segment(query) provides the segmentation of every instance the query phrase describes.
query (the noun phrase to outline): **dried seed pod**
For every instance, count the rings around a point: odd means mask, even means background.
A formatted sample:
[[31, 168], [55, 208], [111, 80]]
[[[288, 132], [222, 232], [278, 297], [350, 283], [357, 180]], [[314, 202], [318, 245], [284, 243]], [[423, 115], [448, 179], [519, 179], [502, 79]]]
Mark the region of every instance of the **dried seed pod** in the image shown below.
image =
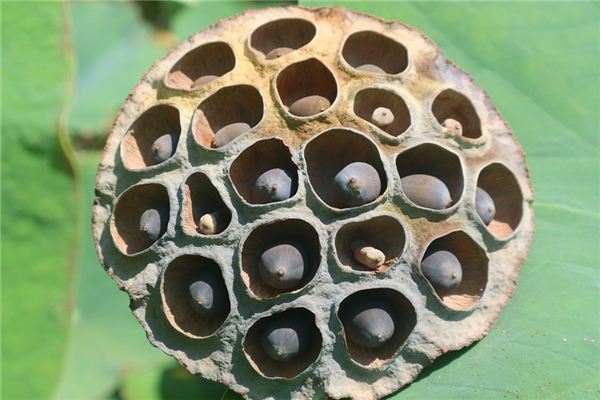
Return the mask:
[[293, 177], [291, 173], [280, 168], [274, 168], [263, 172], [257, 179], [253, 191], [253, 199], [255, 203], [261, 204], [282, 201], [291, 197], [294, 190], [293, 187]]
[[376, 269], [383, 265], [386, 258], [384, 253], [380, 250], [374, 247], [367, 245], [365, 241], [359, 240], [352, 242], [351, 247], [355, 259], [363, 265], [367, 267], [372, 269]]
[[374, 73], [385, 74], [386, 72], [380, 67], [376, 65], [372, 64], [364, 64], [357, 67], [356, 68], [361, 71]]
[[443, 120], [442, 126], [446, 132], [452, 133], [458, 136], [461, 136], [463, 128], [462, 129], [462, 124], [458, 121], [454, 119], [450, 118]]
[[344, 317], [344, 327], [347, 337], [358, 345], [368, 348], [376, 348], [383, 345], [394, 335], [395, 325], [393, 314], [389, 306], [380, 300], [372, 300], [362, 303], [355, 301], [348, 306], [347, 314]]
[[293, 51], [294, 49], [287, 47], [279, 47], [274, 49], [267, 53], [268, 54], [264, 57], [268, 60], [276, 59]]
[[190, 304], [197, 313], [208, 316], [219, 314], [227, 303], [226, 294], [222, 289], [222, 281], [217, 277], [212, 274], [204, 274], [189, 285]]
[[151, 208], [146, 210], [141, 214], [139, 224], [139, 229], [142, 234], [150, 240], [155, 241], [163, 235], [167, 228], [168, 216], [167, 211], [162, 208]]
[[421, 174], [405, 176], [401, 180], [402, 189], [405, 195], [414, 203], [422, 207], [440, 210], [449, 207], [452, 202], [451, 196], [448, 188], [443, 181], [433, 176]]
[[330, 101], [326, 98], [322, 96], [318, 95], [311, 95], [299, 99], [292, 103], [289, 107], [288, 111], [296, 116], [305, 117], [314, 115], [324, 111], [330, 107], [331, 105]]
[[379, 196], [381, 189], [381, 180], [377, 171], [374, 167], [369, 164], [362, 162], [353, 162], [342, 169], [334, 176], [334, 187], [336, 203], [340, 208], [359, 206], [371, 202]]
[[460, 262], [456, 256], [450, 252], [445, 250], [439, 250], [425, 257], [421, 263], [421, 270], [423, 274], [436, 289], [442, 292], [448, 292], [459, 286], [462, 280], [462, 268]]
[[213, 147], [221, 147], [227, 144], [244, 133], [251, 129], [250, 125], [244, 122], [239, 122], [226, 125], [217, 131], [214, 136], [212, 142]]
[[476, 191], [476, 210], [478, 214], [486, 225], [489, 225], [492, 220], [493, 220], [496, 213], [496, 210], [494, 202], [491, 196], [484, 190], [477, 186]]
[[158, 164], [163, 162], [170, 158], [175, 152], [179, 138], [179, 135], [173, 134], [164, 134], [156, 139], [152, 144], [151, 148], [152, 150], [152, 158], [155, 164]]
[[394, 115], [390, 109], [383, 107], [377, 107], [373, 112], [371, 118], [372, 122], [379, 127], [386, 127], [394, 122]]
[[220, 76], [214, 75], [205, 75], [198, 78], [192, 83], [191, 88], [193, 90], [197, 89], [211, 82], [219, 77]]
[[280, 244], [270, 248], [263, 252], [260, 258], [258, 269], [262, 280], [268, 285], [274, 288], [281, 289], [288, 289], [293, 288], [300, 283], [306, 270], [304, 258], [300, 249], [291, 244]]

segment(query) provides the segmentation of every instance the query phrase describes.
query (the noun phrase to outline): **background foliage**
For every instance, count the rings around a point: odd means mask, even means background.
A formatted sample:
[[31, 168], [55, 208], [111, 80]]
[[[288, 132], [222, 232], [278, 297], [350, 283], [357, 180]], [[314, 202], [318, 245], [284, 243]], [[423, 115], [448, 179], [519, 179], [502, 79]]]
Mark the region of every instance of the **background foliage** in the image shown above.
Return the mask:
[[[177, 2], [2, 3], [2, 213], [2, 399], [111, 399], [238, 398], [221, 386], [190, 375], [149, 343], [127, 307], [128, 297], [119, 291], [98, 264], [89, 227], [96, 166], [108, 131], [121, 103], [145, 70], [171, 47], [214, 22], [249, 8], [273, 5], [265, 2]], [[599, 398], [600, 394], [600, 275], [599, 130], [600, 90], [600, 6], [594, 2], [301, 2], [304, 6], [337, 5], [414, 25], [433, 39], [447, 56], [468, 71], [488, 92], [525, 148], [534, 186], [537, 233], [514, 297], [489, 335], [471, 348], [443, 356], [415, 382], [391, 399]]]

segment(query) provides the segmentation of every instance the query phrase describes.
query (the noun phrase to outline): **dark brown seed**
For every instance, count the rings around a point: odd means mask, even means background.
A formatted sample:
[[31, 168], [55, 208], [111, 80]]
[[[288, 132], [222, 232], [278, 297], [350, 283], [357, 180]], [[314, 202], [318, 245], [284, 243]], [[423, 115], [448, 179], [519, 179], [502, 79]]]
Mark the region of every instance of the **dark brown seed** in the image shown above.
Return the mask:
[[452, 201], [450, 193], [447, 186], [439, 179], [434, 176], [419, 174], [402, 177], [401, 182], [402, 189], [405, 195], [414, 203], [422, 207], [439, 210], [449, 207]]
[[250, 125], [244, 122], [239, 122], [227, 125], [218, 130], [215, 134], [212, 141], [213, 147], [221, 147], [227, 144], [244, 133], [251, 129]]
[[313, 95], [301, 98], [292, 103], [289, 108], [289, 112], [297, 116], [304, 117], [314, 115], [324, 111], [329, 108], [331, 104], [329, 100], [323, 96], [317, 95]]

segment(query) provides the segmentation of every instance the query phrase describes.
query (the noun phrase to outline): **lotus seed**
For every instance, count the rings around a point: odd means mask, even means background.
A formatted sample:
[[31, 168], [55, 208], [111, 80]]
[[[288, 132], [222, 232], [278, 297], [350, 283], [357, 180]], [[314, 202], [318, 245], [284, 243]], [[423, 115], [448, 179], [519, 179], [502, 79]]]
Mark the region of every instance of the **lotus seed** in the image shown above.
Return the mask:
[[192, 89], [194, 90], [199, 88], [205, 85], [218, 78], [220, 76], [214, 75], [205, 75], [198, 78], [192, 83], [191, 88]]
[[364, 162], [353, 162], [345, 167], [336, 174], [334, 178], [335, 185], [333, 186], [335, 201], [336, 205], [341, 208], [359, 206], [370, 202], [379, 196], [381, 189], [381, 181], [377, 170], [372, 166]]
[[151, 147], [152, 155], [152, 159], [156, 165], [163, 162], [170, 158], [174, 153], [178, 142], [179, 136], [171, 133], [172, 134], [165, 134], [159, 137], [153, 142]]
[[216, 212], [204, 214], [199, 218], [198, 227], [199, 232], [205, 235], [210, 235], [220, 233], [224, 229], [225, 221], [225, 216], [223, 211], [216, 211]]
[[319, 113], [324, 111], [329, 108], [331, 104], [329, 100], [323, 96], [317, 95], [312, 95], [310, 96], [304, 97], [297, 100], [291, 104], [288, 111], [292, 114], [302, 117], [311, 116]]
[[435, 252], [423, 259], [421, 263], [421, 270], [424, 275], [436, 290], [446, 293], [459, 286], [462, 280], [462, 269], [459, 259], [452, 253], [445, 250], [441, 250]]
[[365, 266], [371, 269], [376, 269], [383, 265], [386, 258], [384, 253], [380, 250], [374, 247], [367, 245], [366, 241], [359, 240], [352, 242], [351, 247], [354, 258], [360, 263]]
[[204, 315], [214, 315], [218, 313], [226, 302], [225, 294], [222, 288], [222, 284], [215, 274], [204, 274], [202, 277], [196, 280], [189, 285], [190, 303], [193, 309], [198, 313]]
[[368, 300], [360, 302], [353, 298], [352, 304], [348, 304], [344, 319], [344, 326], [347, 337], [358, 345], [369, 348], [375, 348], [380, 347], [386, 343], [393, 335], [395, 331], [395, 325], [392, 311], [390, 307], [382, 301], [376, 300]]
[[267, 54], [265, 58], [268, 60], [276, 59], [293, 51], [294, 49], [286, 47], [280, 47], [274, 49], [267, 53]]
[[378, 73], [385, 74], [386, 72], [380, 67], [376, 65], [372, 64], [364, 64], [355, 68], [357, 69], [365, 72]]
[[266, 354], [274, 360], [283, 362], [292, 360], [304, 352], [310, 340], [311, 336], [310, 331], [296, 321], [292, 321], [281, 319], [277, 319], [268, 323], [262, 333], [261, 343], [262, 347]]
[[242, 122], [238, 122], [227, 125], [218, 130], [215, 134], [212, 141], [213, 147], [221, 147], [227, 144], [244, 133], [250, 130], [251, 128], [249, 124]]
[[494, 219], [496, 212], [495, 204], [491, 196], [484, 190], [477, 186], [476, 193], [476, 210], [479, 215], [485, 224], [485, 225], [489, 225], [492, 220]]
[[260, 258], [258, 268], [260, 277], [268, 286], [278, 289], [290, 289], [296, 287], [301, 281], [306, 270], [304, 258], [301, 251], [295, 246], [291, 244], [281, 244], [272, 247], [263, 252]]
[[390, 125], [394, 120], [394, 115], [390, 109], [383, 107], [377, 107], [373, 112], [371, 118], [372, 123], [379, 127], [384, 127]]
[[139, 222], [139, 230], [146, 238], [152, 241], [155, 241], [165, 233], [168, 221], [168, 214], [166, 210], [162, 208], [151, 208], [144, 211], [141, 216]]
[[462, 124], [458, 121], [454, 119], [451, 118], [445, 119], [442, 124], [442, 125], [445, 131], [454, 134], [458, 136], [462, 136]]
[[258, 204], [262, 204], [286, 200], [292, 196], [294, 188], [293, 189], [294, 184], [292, 174], [285, 170], [278, 168], [273, 168], [261, 174], [257, 179], [253, 189], [253, 201]]
[[428, 175], [418, 174], [403, 177], [401, 180], [401, 184], [404, 194], [414, 203], [422, 207], [439, 210], [449, 207], [452, 202], [450, 193], [445, 183], [436, 177]]

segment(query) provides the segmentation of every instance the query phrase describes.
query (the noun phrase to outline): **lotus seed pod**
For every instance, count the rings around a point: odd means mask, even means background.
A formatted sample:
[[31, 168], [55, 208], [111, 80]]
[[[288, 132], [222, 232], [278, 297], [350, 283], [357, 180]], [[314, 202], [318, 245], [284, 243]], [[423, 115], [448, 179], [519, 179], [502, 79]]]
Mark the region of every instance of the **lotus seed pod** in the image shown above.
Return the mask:
[[303, 277], [305, 272], [305, 263], [301, 252], [296, 246], [289, 244], [281, 244], [272, 247], [263, 252], [260, 257], [259, 266], [258, 265], [260, 276], [265, 283], [273, 288], [282, 289], [289, 289], [293, 288], [299, 284]]
[[453, 201], [447, 186], [439, 179], [433, 176], [420, 174], [405, 176], [401, 180], [402, 189], [404, 193], [411, 201], [419, 206], [437, 210], [441, 210], [449, 207]]
[[[534, 231], [531, 184], [523, 150], [486, 92], [463, 70], [445, 57], [432, 41], [413, 28], [339, 8], [287, 7], [253, 9], [219, 22], [179, 44], [147, 71], [127, 98], [112, 127], [98, 171], [93, 208], [93, 233], [99, 258], [109, 276], [131, 297], [130, 306], [150, 342], [197, 376], [222, 383], [248, 400], [273, 399], [317, 400], [334, 399], [378, 400], [401, 390], [444, 353], [469, 346], [487, 334], [514, 291], [520, 267], [526, 259]], [[166, 133], [174, 135], [171, 152], [154, 161], [152, 144]], [[496, 213], [488, 218], [490, 209], [477, 187], [491, 195]], [[434, 261], [442, 250], [455, 256], [454, 262]], [[493, 362], [493, 354], [482, 353], [482, 362]]]
[[143, 212], [139, 221], [139, 230], [146, 238], [152, 241], [155, 241], [163, 235], [167, 228], [168, 216], [167, 212], [160, 208], [150, 208]]
[[421, 270], [423, 274], [436, 289], [444, 292], [448, 292], [459, 286], [462, 280], [462, 269], [459, 259], [449, 251], [441, 250], [435, 252], [424, 258], [421, 264]]
[[394, 116], [391, 110], [387, 108], [383, 107], [377, 107], [373, 112], [371, 117], [371, 121], [379, 127], [384, 127], [389, 125], [394, 122]]
[[476, 210], [478, 214], [486, 225], [489, 225], [492, 220], [493, 220], [496, 213], [496, 210], [494, 202], [490, 195], [484, 190], [477, 186], [476, 191]]
[[386, 73], [382, 68], [376, 65], [372, 64], [364, 64], [358, 67], [357, 68], [357, 69], [365, 72], [369, 72], [373, 73], [384, 74]]
[[447, 118], [442, 124], [442, 125], [445, 131], [454, 134], [458, 136], [462, 136], [462, 124], [458, 121], [454, 119], [450, 118]]
[[291, 197], [293, 189], [293, 181], [292, 174], [285, 170], [279, 168], [275, 168], [266, 171], [258, 177], [254, 186], [253, 195], [253, 199], [255, 203], [261, 204], [282, 201]]
[[192, 83], [191, 88], [193, 90], [200, 88], [205, 85], [213, 81], [219, 77], [215, 75], [205, 75], [198, 78]]
[[395, 329], [394, 318], [389, 306], [380, 301], [369, 301], [362, 303], [354, 302], [345, 317], [344, 327], [347, 337], [358, 345], [368, 348], [376, 348], [385, 344], [394, 335]]
[[293, 49], [286, 47], [280, 47], [272, 50], [264, 57], [268, 60], [276, 59], [293, 51]]
[[159, 137], [153, 142], [152, 147], [152, 158], [155, 164], [158, 164], [163, 162], [170, 158], [175, 152], [177, 146], [178, 140], [178, 135], [174, 134], [166, 134]]
[[384, 253], [380, 250], [372, 246], [368, 246], [365, 241], [360, 240], [352, 243], [351, 246], [353, 253], [355, 259], [363, 265], [367, 267], [372, 269], [376, 269], [383, 265], [386, 258]]
[[334, 180], [334, 187], [336, 203], [340, 208], [353, 207], [369, 203], [378, 197], [381, 191], [381, 180], [377, 171], [374, 167], [369, 164], [362, 162], [354, 162], [346, 166], [335, 175]]
[[288, 111], [296, 116], [305, 117], [314, 115], [324, 111], [329, 108], [331, 104], [329, 100], [323, 96], [317, 95], [313, 95], [304, 97], [297, 100], [290, 105]]
[[223, 146], [227, 144], [244, 133], [250, 130], [252, 128], [246, 123], [242, 122], [238, 122], [227, 125], [223, 127], [216, 132], [212, 142], [213, 146], [218, 148]]

